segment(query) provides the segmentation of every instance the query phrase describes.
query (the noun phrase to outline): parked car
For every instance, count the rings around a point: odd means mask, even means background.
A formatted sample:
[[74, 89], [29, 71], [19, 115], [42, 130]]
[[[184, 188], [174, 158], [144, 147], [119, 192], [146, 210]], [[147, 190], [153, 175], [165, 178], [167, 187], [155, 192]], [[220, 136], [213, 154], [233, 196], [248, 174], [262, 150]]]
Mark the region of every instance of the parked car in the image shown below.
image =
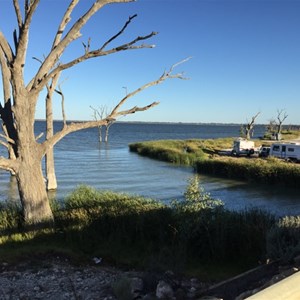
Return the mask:
[[259, 157], [268, 157], [270, 153], [270, 147], [264, 146], [262, 146], [259, 151]]

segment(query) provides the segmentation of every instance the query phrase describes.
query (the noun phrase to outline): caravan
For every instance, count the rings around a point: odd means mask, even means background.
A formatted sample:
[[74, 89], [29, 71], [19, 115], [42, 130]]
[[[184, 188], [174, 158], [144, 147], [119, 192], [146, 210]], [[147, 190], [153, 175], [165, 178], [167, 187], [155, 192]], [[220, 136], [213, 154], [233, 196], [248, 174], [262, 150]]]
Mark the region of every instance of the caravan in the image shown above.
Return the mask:
[[275, 143], [271, 145], [270, 152], [270, 156], [278, 157], [279, 158], [286, 159], [294, 161], [300, 161], [300, 144], [298, 143]]

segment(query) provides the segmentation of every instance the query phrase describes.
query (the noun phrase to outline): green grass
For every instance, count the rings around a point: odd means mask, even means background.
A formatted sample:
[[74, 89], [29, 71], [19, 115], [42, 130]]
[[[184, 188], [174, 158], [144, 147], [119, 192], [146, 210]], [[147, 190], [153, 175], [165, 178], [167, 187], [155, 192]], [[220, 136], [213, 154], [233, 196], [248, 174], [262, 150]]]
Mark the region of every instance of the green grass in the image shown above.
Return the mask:
[[195, 169], [200, 173], [210, 174], [230, 178], [235, 178], [243, 180], [265, 184], [278, 184], [295, 188], [299, 188], [300, 176], [300, 167], [298, 164], [288, 163], [282, 160], [269, 157], [271, 158], [265, 159], [231, 158], [198, 160], [195, 164]]
[[229, 138], [228, 139], [208, 140], [168, 140], [150, 141], [130, 144], [129, 147], [131, 151], [136, 152], [141, 155], [173, 163], [185, 165], [192, 165], [199, 159], [207, 157], [210, 155], [214, 155], [218, 153], [218, 151], [224, 148], [230, 147], [232, 145], [233, 139]]
[[[223, 177], [267, 184], [278, 184], [295, 188], [299, 188], [300, 176], [300, 165], [291, 163], [278, 159], [269, 157], [268, 159], [254, 158], [220, 156], [218, 153], [222, 149], [232, 148], [233, 138], [227, 138], [225, 139], [193, 140], [176, 140], [172, 141], [166, 140], [137, 143], [129, 145], [130, 150], [149, 157], [177, 164], [193, 166], [198, 173], [206, 174], [210, 174]], [[255, 141], [256, 147], [266, 143], [263, 141]]]
[[267, 258], [266, 245], [267, 232], [275, 225], [275, 217], [261, 210], [251, 210], [239, 212], [234, 212], [224, 209], [220, 202], [213, 199], [201, 189], [196, 193], [194, 185], [196, 181], [191, 181], [185, 194], [187, 200], [180, 203], [174, 202], [170, 205], [164, 205], [156, 201], [126, 194], [98, 191], [86, 186], [81, 186], [66, 198], [65, 206], [55, 209], [55, 227], [36, 230], [26, 230], [13, 222], [19, 211], [12, 213], [8, 207], [9, 215], [3, 206], [0, 212], [0, 224], [3, 233], [0, 242], [0, 255], [2, 260], [11, 261], [23, 258], [47, 255], [47, 253], [57, 253], [75, 258], [81, 261], [90, 261], [93, 256], [102, 257], [106, 263], [137, 268], [145, 270], [159, 271], [172, 270], [178, 273], [203, 276], [203, 279], [212, 279], [217, 280], [229, 277], [256, 265]]
[[[294, 129], [287, 129], [289, 128], [282, 130], [281, 134], [281, 138], [283, 141], [288, 140], [298, 139], [300, 136], [300, 130]], [[267, 131], [264, 135], [263, 139], [267, 139], [267, 140], [271, 139], [272, 135], [272, 133], [268, 132]]]

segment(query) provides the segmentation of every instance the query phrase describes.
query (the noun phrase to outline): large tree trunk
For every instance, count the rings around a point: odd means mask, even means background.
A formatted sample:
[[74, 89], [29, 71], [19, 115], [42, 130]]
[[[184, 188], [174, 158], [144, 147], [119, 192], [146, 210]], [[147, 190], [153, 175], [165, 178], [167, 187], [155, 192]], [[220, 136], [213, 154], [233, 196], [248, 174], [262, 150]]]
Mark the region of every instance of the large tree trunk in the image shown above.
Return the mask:
[[53, 216], [47, 194], [46, 187], [42, 170], [42, 164], [43, 152], [40, 145], [36, 140], [34, 130], [34, 118], [35, 112], [34, 105], [38, 94], [28, 94], [25, 89], [19, 89], [20, 93], [15, 95], [16, 103], [14, 114], [16, 122], [16, 126], [18, 137], [16, 141], [17, 151], [16, 159], [17, 165], [15, 170], [19, 193], [22, 206], [25, 224], [41, 224], [51, 222], [53, 221]]
[[18, 171], [16, 174], [21, 203], [23, 208], [24, 220], [26, 224], [42, 224], [43, 222], [47, 223], [53, 221], [53, 216], [49, 202], [47, 194], [46, 187], [43, 175], [40, 161], [37, 161], [35, 157], [31, 156], [30, 158], [26, 157], [26, 161], [22, 161], [19, 166]]

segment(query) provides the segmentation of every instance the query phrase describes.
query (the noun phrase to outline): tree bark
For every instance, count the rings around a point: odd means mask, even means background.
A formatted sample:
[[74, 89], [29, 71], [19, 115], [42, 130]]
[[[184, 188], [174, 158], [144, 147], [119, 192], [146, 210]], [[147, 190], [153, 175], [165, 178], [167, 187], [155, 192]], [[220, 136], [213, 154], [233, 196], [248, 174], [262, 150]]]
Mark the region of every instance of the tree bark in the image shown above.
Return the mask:
[[[53, 222], [53, 216], [48, 198], [43, 174], [41, 161], [44, 155], [40, 145], [36, 140], [34, 130], [34, 121], [35, 111], [34, 107], [38, 97], [38, 93], [28, 93], [24, 87], [20, 84], [20, 88], [13, 91], [15, 102], [14, 111], [17, 133], [17, 138], [15, 142], [17, 148], [15, 168], [14, 169], [17, 181], [21, 204], [22, 204], [24, 220], [26, 225], [32, 225]], [[14, 77], [12, 83], [15, 84]]]
[[[59, 77], [59, 73], [52, 81], [52, 82], [51, 86], [47, 86], [46, 107], [46, 139], [48, 139], [52, 137], [54, 132], [53, 125], [53, 105], [52, 100], [53, 94]], [[55, 170], [54, 157], [54, 151], [53, 147], [50, 147], [47, 152], [45, 156], [46, 175], [47, 183], [47, 190], [56, 190], [57, 188], [57, 183]]]
[[47, 194], [46, 187], [43, 176], [41, 166], [41, 162], [36, 160], [36, 158], [32, 156], [30, 159], [26, 158], [26, 160], [22, 161], [19, 166], [18, 171], [16, 175], [18, 186], [19, 193], [23, 210], [23, 214], [24, 220], [27, 225], [41, 224], [46, 223], [53, 222], [53, 216], [51, 208], [49, 202]]
[[47, 190], [56, 190], [57, 188], [57, 182], [55, 170], [54, 158], [54, 154], [53, 147], [52, 149], [48, 151], [45, 157], [46, 161], [45, 166], [46, 164], [46, 178]]

